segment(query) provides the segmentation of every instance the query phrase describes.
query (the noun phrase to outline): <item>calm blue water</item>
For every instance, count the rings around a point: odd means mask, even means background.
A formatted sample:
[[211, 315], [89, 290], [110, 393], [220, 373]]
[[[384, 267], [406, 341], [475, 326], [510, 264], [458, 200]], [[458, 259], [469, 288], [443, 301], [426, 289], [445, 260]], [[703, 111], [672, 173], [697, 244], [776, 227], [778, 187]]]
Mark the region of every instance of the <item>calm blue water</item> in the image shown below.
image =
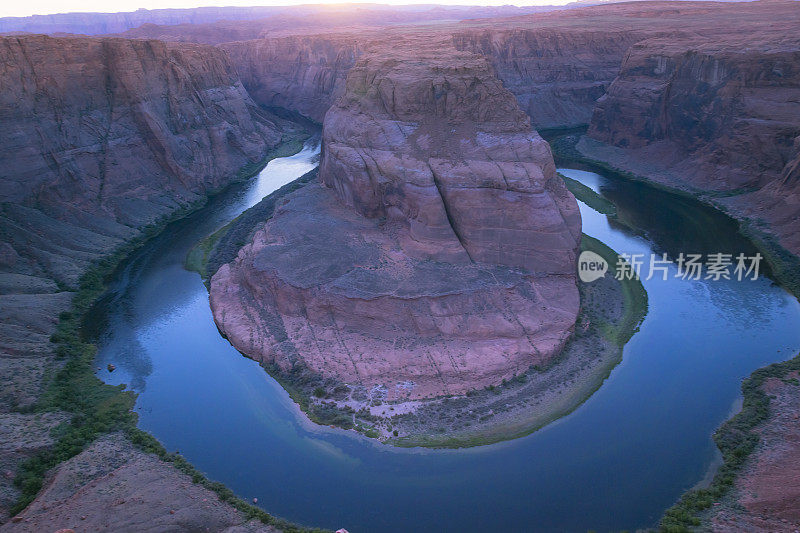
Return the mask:
[[[139, 393], [137, 405], [141, 428], [154, 434], [170, 451], [178, 451], [213, 480], [224, 482], [243, 498], [254, 498], [269, 512], [308, 525], [348, 529], [351, 533], [409, 531], [608, 531], [652, 525], [683, 491], [702, 479], [717, 455], [710, 434], [734, 409], [742, 377], [769, 363], [789, 358], [800, 349], [800, 306], [791, 296], [765, 279], [753, 283], [662, 280], [645, 281], [651, 308], [641, 328], [625, 348], [624, 359], [600, 390], [575, 412], [527, 438], [473, 449], [441, 451], [391, 449], [344, 431], [318, 427], [304, 421], [286, 393], [256, 363], [239, 355], [218, 333], [209, 310], [207, 292], [198, 275], [181, 268], [186, 252], [194, 243], [279, 186], [296, 178], [315, 165], [318, 148], [309, 146], [298, 155], [271, 162], [254, 182], [215, 199], [206, 209], [172, 227], [130, 259], [93, 315], [99, 367], [115, 363], [116, 373], [98, 372], [108, 383], [126, 383]], [[730, 221], [696, 203], [635, 185], [576, 170], [561, 170], [618, 202], [621, 217], [635, 222], [640, 230], [632, 232], [581, 204], [585, 232], [626, 253], [752, 250], [737, 236]]]

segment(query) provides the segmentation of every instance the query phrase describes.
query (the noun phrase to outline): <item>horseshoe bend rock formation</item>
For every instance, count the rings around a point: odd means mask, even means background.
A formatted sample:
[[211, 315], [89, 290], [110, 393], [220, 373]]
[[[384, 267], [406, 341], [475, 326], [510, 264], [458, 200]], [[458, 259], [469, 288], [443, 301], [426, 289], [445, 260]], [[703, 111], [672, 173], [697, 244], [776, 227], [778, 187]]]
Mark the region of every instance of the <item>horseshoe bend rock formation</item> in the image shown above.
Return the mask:
[[352, 385], [385, 388], [387, 399], [420, 398], [459, 393], [498, 382], [552, 359], [568, 338], [580, 307], [573, 265], [581, 232], [577, 204], [557, 177], [548, 145], [532, 129], [512, 94], [501, 86], [484, 57], [439, 46], [435, 55], [395, 43], [392, 48], [366, 52], [348, 74], [346, 92], [325, 116], [320, 179], [289, 195], [233, 262], [222, 266], [211, 280], [211, 303], [218, 326], [241, 352], [286, 371], [298, 365]]

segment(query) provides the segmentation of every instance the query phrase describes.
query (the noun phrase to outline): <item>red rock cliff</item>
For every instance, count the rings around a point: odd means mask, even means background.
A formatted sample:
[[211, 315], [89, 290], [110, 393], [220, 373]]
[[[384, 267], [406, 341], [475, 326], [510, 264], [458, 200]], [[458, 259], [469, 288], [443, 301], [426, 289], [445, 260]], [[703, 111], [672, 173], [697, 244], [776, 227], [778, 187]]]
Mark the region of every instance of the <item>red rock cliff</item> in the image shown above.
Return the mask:
[[113, 39], [27, 37], [0, 39], [0, 129], [4, 141], [0, 147], [0, 167], [3, 173], [2, 206], [5, 268], [42, 274], [68, 284], [73, 283], [89, 260], [134, 234], [136, 230], [232, 181], [243, 166], [259, 161], [281, 138], [276, 126], [253, 104], [221, 50], [199, 45]]
[[547, 144], [530, 128], [528, 119], [482, 57], [443, 46], [423, 54], [419, 43], [402, 50], [397, 42], [392, 49], [380, 48], [365, 54], [348, 74], [346, 93], [326, 115], [320, 173], [327, 188], [315, 182], [288, 197], [233, 263], [222, 266], [211, 280], [211, 302], [217, 324], [237, 348], [256, 359], [287, 371], [299, 366], [352, 385], [383, 390], [389, 399], [420, 398], [459, 393], [496, 383], [551, 359], [561, 349], [575, 323], [579, 302], [573, 266], [581, 227], [576, 202], [557, 177]]
[[588, 136], [616, 148], [617, 152], [585, 142], [585, 150], [611, 158], [621, 165], [632, 165], [634, 170], [647, 175], [649, 170], [659, 179], [677, 186], [703, 192], [724, 191], [728, 199], [721, 200], [737, 214], [766, 221], [785, 246], [795, 253], [800, 252], [800, 240], [795, 230], [800, 214], [798, 167], [800, 152], [800, 39], [781, 32], [741, 32], [707, 38], [646, 40], [632, 47], [617, 78], [596, 107]]
[[575, 202], [559, 183], [548, 145], [530, 128], [530, 122], [482, 56], [441, 47], [431, 54], [395, 45], [393, 52], [363, 58], [348, 74], [346, 95], [327, 113], [322, 137], [325, 145], [320, 171], [324, 183], [335, 190], [341, 202], [368, 217], [384, 217], [408, 224], [408, 253], [449, 260], [473, 260], [554, 273], [572, 273], [575, 245], [581, 229]]
[[299, 113], [320, 123], [329, 107], [344, 91], [344, 81], [348, 71], [354, 64], [361, 49], [361, 38], [354, 35], [315, 35], [265, 39], [230, 43], [222, 45], [235, 65], [247, 90], [255, 101], [262, 105], [282, 107]]

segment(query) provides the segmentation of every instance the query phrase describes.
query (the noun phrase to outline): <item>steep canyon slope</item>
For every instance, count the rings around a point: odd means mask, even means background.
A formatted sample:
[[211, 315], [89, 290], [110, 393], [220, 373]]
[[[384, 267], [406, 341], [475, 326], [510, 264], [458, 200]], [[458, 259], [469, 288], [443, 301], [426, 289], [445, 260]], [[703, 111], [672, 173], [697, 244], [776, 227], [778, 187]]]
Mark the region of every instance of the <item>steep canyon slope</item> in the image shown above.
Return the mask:
[[199, 45], [173, 45], [155, 41], [34, 37], [2, 38], [0, 49], [3, 70], [2, 115], [3, 145], [0, 149], [3, 183], [2, 201], [5, 270], [48, 277], [65, 286], [72, 286], [89, 261], [168, 213], [202, 199], [206, 193], [227, 184], [245, 165], [257, 163], [282, 137], [273, 120], [254, 105], [221, 51]]
[[[800, 217], [800, 176], [797, 163], [800, 151], [800, 39], [779, 27], [766, 31], [676, 39], [649, 39], [632, 46], [617, 77], [595, 109], [588, 135], [602, 145], [585, 140], [581, 148], [588, 155], [677, 187], [708, 195], [739, 217], [761, 221], [766, 230], [778, 236], [782, 245], [795, 254], [800, 254], [800, 238], [796, 230]], [[795, 10], [792, 24], [800, 26], [800, 15]]]
[[29, 36], [0, 38], [0, 129], [4, 143], [0, 147], [0, 312], [0, 427], [5, 435], [0, 452], [0, 509], [6, 509], [17, 495], [10, 485], [19, 461], [53, 441], [48, 431], [66, 417], [19, 414], [30, 409], [40, 395], [44, 376], [53, 369], [54, 345], [49, 342], [60, 312], [68, 310], [80, 276], [96, 260], [138, 235], [145, 227], [204, 199], [207, 194], [235, 180], [243, 168], [256, 166], [282, 137], [278, 121], [264, 113], [251, 101], [222, 51], [201, 45], [174, 45], [156, 41]]
[[574, 269], [581, 224], [575, 200], [557, 177], [548, 145], [530, 128], [530, 122], [482, 56], [449, 48], [445, 40], [432, 45], [428, 39], [378, 46], [364, 53], [348, 74], [345, 93], [325, 116], [320, 180], [290, 195], [232, 263], [221, 267], [211, 281], [211, 306], [219, 327], [243, 353], [287, 373], [298, 366], [354, 387], [380, 391], [388, 399], [412, 399], [459, 393], [496, 383], [550, 360], [563, 347], [575, 320], [579, 305]]
[[227, 43], [219, 46], [226, 51], [237, 70], [247, 91], [257, 103], [270, 107], [277, 107], [292, 110], [321, 124], [328, 109], [344, 92], [346, 74], [355, 63], [365, 43], [375, 36], [374, 32], [347, 32], [315, 35], [301, 35]]

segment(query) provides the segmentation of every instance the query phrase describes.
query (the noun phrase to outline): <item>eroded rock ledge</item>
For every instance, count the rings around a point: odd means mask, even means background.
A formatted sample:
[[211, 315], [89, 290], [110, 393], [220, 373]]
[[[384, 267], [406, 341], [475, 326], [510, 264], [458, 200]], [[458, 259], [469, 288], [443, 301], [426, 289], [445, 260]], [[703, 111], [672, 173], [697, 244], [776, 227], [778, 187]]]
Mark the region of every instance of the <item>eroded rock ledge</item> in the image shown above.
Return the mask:
[[407, 42], [367, 51], [348, 74], [345, 93], [326, 115], [320, 181], [289, 195], [233, 262], [222, 266], [211, 280], [211, 303], [218, 326], [242, 353], [287, 372], [300, 366], [345, 383], [371, 389], [389, 400], [425, 398], [459, 393], [496, 383], [550, 360], [561, 349], [573, 326], [580, 306], [573, 266], [580, 237], [580, 219], [576, 202], [557, 177], [548, 145], [533, 130], [512, 94], [503, 87], [484, 58], [437, 42], [428, 49], [423, 43]]
[[[781, 245], [795, 255], [800, 253], [800, 237], [796, 230], [800, 209], [800, 164], [800, 39], [779, 27], [773, 30], [675, 39], [652, 38], [632, 46], [617, 77], [596, 106], [587, 138], [578, 148], [588, 156], [660, 182], [706, 196], [738, 218], [762, 221], [765, 230], [776, 236]], [[795, 8], [775, 17], [785, 23], [797, 23], [797, 12]]]
[[61, 312], [69, 310], [79, 278], [95, 262], [141, 234], [146, 227], [202, 201], [211, 192], [236, 180], [241, 169], [254, 168], [291, 127], [260, 110], [250, 99], [224, 52], [209, 46], [102, 38], [54, 38], [38, 35], [0, 38], [0, 251], [0, 431], [9, 437], [0, 439], [0, 524], [20, 494], [12, 481], [21, 462], [54, 443], [50, 433], [65, 417], [41, 417], [30, 413], [50, 375], [64, 364], [55, 362], [55, 346], [50, 340]]

